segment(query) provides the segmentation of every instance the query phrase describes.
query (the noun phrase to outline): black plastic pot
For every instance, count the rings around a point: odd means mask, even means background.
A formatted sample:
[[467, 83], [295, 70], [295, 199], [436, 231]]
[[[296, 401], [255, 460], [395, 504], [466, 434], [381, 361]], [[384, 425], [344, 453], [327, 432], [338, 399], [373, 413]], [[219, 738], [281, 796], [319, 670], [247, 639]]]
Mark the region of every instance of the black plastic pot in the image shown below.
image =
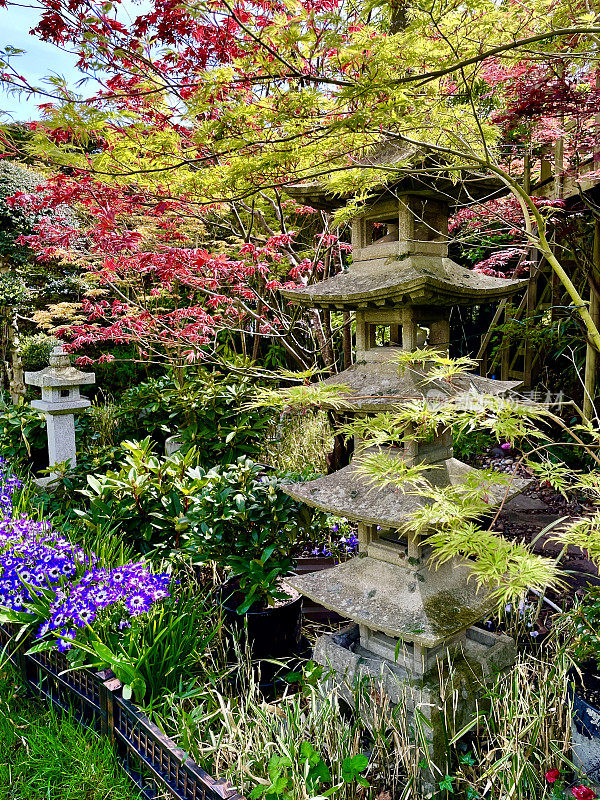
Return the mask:
[[299, 596], [278, 606], [258, 611], [249, 611], [242, 615], [238, 614], [235, 609], [239, 606], [243, 599], [233, 582], [229, 581], [218, 590], [226, 622], [230, 627], [240, 630], [247, 629], [247, 635], [253, 658], [258, 659], [284, 658], [299, 654], [302, 647], [301, 626], [303, 597]]
[[600, 780], [600, 708], [589, 702], [586, 698], [591, 691], [600, 696], [600, 677], [594, 663], [582, 664], [580, 670], [574, 670], [570, 671], [571, 684], [569, 692], [572, 701], [573, 723], [572, 729], [573, 761], [591, 779], [595, 781]]
[[[341, 622], [343, 618], [335, 612], [305, 597], [303, 605], [303, 616], [312, 621], [324, 624], [330, 624]], [[331, 556], [309, 556], [298, 558], [294, 572], [298, 575], [303, 575], [331, 568], [340, 562]]]

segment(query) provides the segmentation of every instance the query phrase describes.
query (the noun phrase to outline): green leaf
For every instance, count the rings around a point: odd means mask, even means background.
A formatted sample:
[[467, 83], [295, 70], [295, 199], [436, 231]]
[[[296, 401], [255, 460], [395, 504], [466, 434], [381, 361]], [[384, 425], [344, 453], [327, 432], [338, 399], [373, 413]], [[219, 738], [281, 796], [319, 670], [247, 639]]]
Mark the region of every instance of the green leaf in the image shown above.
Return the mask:
[[35, 621], [37, 617], [33, 614], [28, 612], [19, 612], [9, 609], [0, 608], [0, 624], [21, 623], [31, 623]]
[[26, 651], [26, 655], [31, 655], [40, 652], [51, 650], [55, 647], [55, 643], [48, 641], [43, 641], [35, 644], [30, 648]]
[[455, 778], [449, 775], [445, 775], [442, 781], [438, 783], [440, 789], [453, 793], [454, 792], [453, 783]]

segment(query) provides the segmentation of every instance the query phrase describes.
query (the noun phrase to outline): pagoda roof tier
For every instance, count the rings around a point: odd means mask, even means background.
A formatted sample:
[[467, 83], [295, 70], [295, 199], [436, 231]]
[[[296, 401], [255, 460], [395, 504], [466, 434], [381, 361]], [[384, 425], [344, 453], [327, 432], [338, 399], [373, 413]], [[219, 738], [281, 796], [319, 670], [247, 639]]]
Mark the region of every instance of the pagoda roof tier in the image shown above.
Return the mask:
[[486, 395], [499, 395], [518, 387], [523, 382], [494, 380], [470, 373], [454, 377], [451, 384], [439, 379], [429, 380], [426, 371], [410, 367], [406, 368], [400, 373], [399, 364], [391, 357], [395, 348], [385, 348], [391, 359], [383, 361], [359, 361], [341, 373], [330, 377], [323, 381], [323, 385], [342, 386], [348, 389], [335, 398], [345, 402], [349, 411], [376, 412], [390, 409], [403, 401], [429, 399], [436, 402], [469, 392]]
[[[288, 484], [282, 487], [286, 493], [296, 500], [339, 516], [367, 524], [399, 530], [406, 528], [410, 514], [425, 505], [429, 505], [431, 501], [417, 494], [417, 485], [406, 483], [402, 490], [393, 485], [379, 486], [369, 483], [364, 473], [360, 472], [354, 458], [350, 465], [332, 474], [302, 483]], [[447, 458], [433, 464], [421, 474], [433, 487], [463, 486], [477, 470], [454, 458]], [[487, 483], [487, 491], [491, 507], [499, 505], [522, 491], [531, 482], [527, 479], [514, 478], [509, 488], [506, 483]], [[404, 458], [404, 453], [401, 448], [388, 447], [384, 448], [366, 448], [365, 454], [379, 452], [391, 459]]]
[[482, 304], [505, 298], [526, 287], [528, 281], [499, 278], [473, 272], [448, 258], [423, 255], [413, 255], [370, 270], [367, 262], [326, 280], [306, 286], [280, 289], [281, 294], [294, 303], [312, 307], [316, 306], [345, 309], [379, 308], [388, 306], [425, 305], [445, 306]]
[[[500, 179], [475, 168], [463, 171], [460, 180], [455, 180], [443, 170], [443, 163], [421, 148], [401, 142], [386, 141], [376, 144], [369, 155], [356, 160], [355, 167], [381, 170], [381, 184], [371, 189], [372, 193], [378, 192], [378, 200], [388, 191], [390, 197], [396, 197], [400, 194], [410, 194], [442, 199], [452, 206], [460, 206], [489, 200], [506, 194], [506, 188]], [[352, 190], [336, 193], [318, 180], [285, 186], [284, 191], [300, 203], [319, 210], [334, 211], [345, 205], [356, 194]], [[423, 174], [419, 175], [419, 168], [423, 170]], [[392, 168], [397, 166], [397, 173]]]
[[372, 630], [429, 648], [438, 646], [479, 620], [489, 612], [493, 604], [488, 592], [476, 585], [468, 562], [464, 560], [450, 561], [438, 567], [429, 562], [417, 567], [393, 564], [367, 556], [358, 556], [333, 568], [286, 579], [293, 587], [312, 600]]

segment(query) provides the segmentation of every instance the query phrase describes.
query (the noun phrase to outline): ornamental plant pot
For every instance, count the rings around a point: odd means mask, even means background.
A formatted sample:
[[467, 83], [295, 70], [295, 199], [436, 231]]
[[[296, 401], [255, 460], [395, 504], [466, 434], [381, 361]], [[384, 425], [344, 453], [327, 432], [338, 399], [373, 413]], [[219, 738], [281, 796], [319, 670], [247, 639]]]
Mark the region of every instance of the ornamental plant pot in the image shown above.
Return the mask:
[[310, 573], [330, 568], [339, 563], [339, 559], [329, 556], [319, 555], [321, 556], [302, 556], [297, 558], [294, 573], [300, 575]]
[[571, 695], [573, 716], [572, 731], [572, 760], [590, 779], [596, 782], [600, 782], [600, 676], [595, 662], [590, 661], [580, 665], [579, 670], [573, 669], [569, 675], [571, 681], [569, 690]]
[[236, 586], [235, 578], [228, 581], [217, 590], [226, 622], [231, 628], [243, 631], [247, 627], [248, 642], [253, 658], [259, 660], [285, 658], [299, 654], [302, 647], [301, 626], [303, 597], [291, 587], [285, 585], [284, 590], [290, 594], [290, 599], [282, 601], [278, 605], [261, 609], [251, 609], [241, 616], [236, 610], [244, 598]]
[[[337, 559], [332, 556], [304, 556], [297, 559], [294, 572], [298, 575], [302, 575], [319, 571], [331, 568], [339, 563], [339, 559]], [[329, 624], [342, 621], [343, 618], [334, 611], [327, 609], [323, 606], [305, 597], [303, 605], [303, 612], [304, 617], [312, 621], [324, 624]]]

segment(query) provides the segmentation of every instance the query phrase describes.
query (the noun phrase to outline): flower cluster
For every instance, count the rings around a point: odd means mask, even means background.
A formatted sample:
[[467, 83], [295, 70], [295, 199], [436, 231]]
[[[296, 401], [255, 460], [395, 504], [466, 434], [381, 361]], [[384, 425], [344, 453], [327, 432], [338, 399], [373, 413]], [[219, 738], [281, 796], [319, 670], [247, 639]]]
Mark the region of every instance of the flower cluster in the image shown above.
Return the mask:
[[582, 784], [572, 787], [568, 795], [561, 779], [561, 771], [555, 767], [545, 773], [545, 777], [548, 783], [553, 785], [553, 796], [557, 798], [566, 798], [570, 796], [576, 800], [596, 800], [597, 794], [589, 787]]
[[162, 574], [153, 575], [143, 562], [136, 562], [109, 570], [100, 568], [87, 570], [79, 580], [72, 584], [66, 592], [57, 593], [57, 598], [51, 605], [49, 619], [40, 626], [36, 637], [41, 638], [52, 632], [59, 637], [58, 650], [70, 649], [70, 641], [75, 638], [76, 628], [82, 628], [92, 623], [101, 611], [110, 607], [118, 607], [123, 614], [121, 628], [129, 625], [127, 617], [137, 616], [148, 611], [153, 603], [169, 596], [170, 575]]
[[14, 475], [10, 471], [7, 467], [6, 460], [0, 457], [0, 519], [6, 519], [12, 517], [13, 505], [13, 493], [22, 486], [22, 482]]
[[56, 586], [76, 575], [79, 566], [90, 560], [83, 552], [52, 531], [47, 523], [26, 519], [0, 521], [0, 606], [17, 611], [22, 611], [35, 594], [40, 594], [41, 590]]
[[332, 557], [342, 561], [355, 554], [358, 550], [358, 538], [353, 527], [345, 518], [330, 516], [328, 517], [329, 531], [325, 541], [315, 542], [313, 547], [308, 550], [309, 554], [315, 557]]
[[[0, 607], [14, 611], [33, 611], [42, 619], [36, 638], [43, 638], [49, 634], [57, 639], [57, 647], [61, 650], [69, 649], [78, 629], [91, 624], [106, 608], [117, 612], [121, 628], [130, 626], [130, 618], [147, 612], [152, 604], [169, 596], [170, 576], [166, 574], [153, 574], [143, 561], [128, 564], [110, 569], [99, 566], [95, 554], [85, 552], [51, 529], [50, 523], [23, 518], [12, 520], [12, 492], [22, 484], [3, 469], [0, 461], [0, 485], [3, 490], [0, 512]], [[48, 608], [47, 614], [41, 615], [40, 608]]]

